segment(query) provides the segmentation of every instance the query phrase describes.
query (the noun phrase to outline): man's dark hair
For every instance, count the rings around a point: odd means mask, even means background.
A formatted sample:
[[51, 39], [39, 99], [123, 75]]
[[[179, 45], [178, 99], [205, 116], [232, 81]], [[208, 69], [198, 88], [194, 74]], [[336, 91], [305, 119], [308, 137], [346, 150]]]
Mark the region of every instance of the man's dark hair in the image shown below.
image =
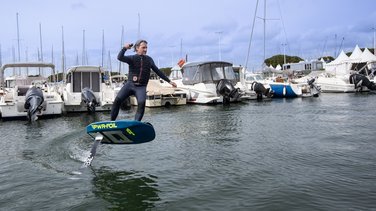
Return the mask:
[[135, 52], [137, 47], [138, 48], [142, 42], [143, 43], [148, 44], [146, 40], [140, 39], [141, 40], [137, 40], [134, 46], [134, 50]]

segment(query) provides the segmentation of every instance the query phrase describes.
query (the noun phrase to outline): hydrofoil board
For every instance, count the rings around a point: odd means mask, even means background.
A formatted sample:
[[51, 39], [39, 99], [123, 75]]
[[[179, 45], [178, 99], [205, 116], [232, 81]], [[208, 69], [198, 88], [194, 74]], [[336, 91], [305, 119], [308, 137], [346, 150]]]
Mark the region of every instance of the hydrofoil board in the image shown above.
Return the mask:
[[87, 132], [93, 139], [95, 141], [90, 152], [89, 157], [85, 160], [83, 166], [80, 168], [85, 168], [91, 165], [92, 160], [93, 160], [96, 153], [97, 148], [100, 143], [107, 144], [137, 144], [144, 143], [152, 141], [155, 137], [155, 131], [153, 127], [150, 123], [145, 123], [133, 120], [120, 120], [116, 121], [110, 121], [96, 122], [92, 123], [86, 127]]
[[107, 144], [138, 144], [152, 141], [155, 137], [155, 131], [152, 125], [149, 123], [142, 122], [134, 120], [119, 120], [117, 121], [110, 121], [96, 122], [92, 123], [86, 127], [87, 133], [95, 139], [98, 135], [104, 136], [100, 143]]

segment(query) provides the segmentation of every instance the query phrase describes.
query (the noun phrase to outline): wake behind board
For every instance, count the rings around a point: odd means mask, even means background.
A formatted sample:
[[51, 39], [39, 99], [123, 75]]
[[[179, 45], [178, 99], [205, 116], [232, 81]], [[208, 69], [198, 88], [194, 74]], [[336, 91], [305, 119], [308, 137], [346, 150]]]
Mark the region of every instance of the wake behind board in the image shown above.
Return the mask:
[[101, 143], [106, 144], [138, 144], [152, 141], [155, 137], [155, 130], [151, 124], [133, 120], [120, 120], [116, 121], [110, 121], [96, 122], [92, 123], [86, 127], [87, 133], [94, 138], [99, 134], [103, 136]]

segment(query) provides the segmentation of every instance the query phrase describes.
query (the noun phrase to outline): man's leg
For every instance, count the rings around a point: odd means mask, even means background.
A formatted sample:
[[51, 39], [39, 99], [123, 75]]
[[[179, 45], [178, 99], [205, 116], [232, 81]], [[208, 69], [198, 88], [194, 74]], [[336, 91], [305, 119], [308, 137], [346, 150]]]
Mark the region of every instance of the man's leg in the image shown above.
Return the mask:
[[121, 89], [117, 95], [113, 103], [111, 110], [111, 121], [117, 120], [116, 119], [118, 115], [121, 103], [130, 96], [132, 92], [132, 88], [134, 87], [133, 83], [129, 82], [127, 82]]
[[136, 115], [135, 116], [135, 120], [140, 121], [142, 120], [144, 113], [145, 109], [146, 97], [146, 86], [137, 86], [135, 90], [135, 98], [136, 96], [138, 106]]

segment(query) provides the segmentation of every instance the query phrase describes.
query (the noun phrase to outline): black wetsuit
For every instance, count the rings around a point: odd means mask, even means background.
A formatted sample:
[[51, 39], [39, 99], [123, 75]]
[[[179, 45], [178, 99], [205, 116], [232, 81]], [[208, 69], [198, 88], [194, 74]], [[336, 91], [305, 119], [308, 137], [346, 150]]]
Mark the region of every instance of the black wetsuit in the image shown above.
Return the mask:
[[124, 55], [127, 49], [126, 48], [122, 48], [118, 55], [118, 60], [127, 63], [129, 66], [128, 80], [126, 84], [122, 87], [114, 101], [111, 111], [111, 121], [116, 120], [118, 115], [121, 103], [131, 95], [135, 95], [137, 100], [138, 106], [137, 112], [135, 116], [135, 120], [141, 121], [144, 113], [146, 100], [146, 87], [148, 83], [150, 75], [152, 69], [159, 77], [168, 82], [170, 82], [169, 78], [162, 72], [158, 69], [154, 62], [152, 58], [146, 55], [138, 55], [138, 54], [127, 56]]

